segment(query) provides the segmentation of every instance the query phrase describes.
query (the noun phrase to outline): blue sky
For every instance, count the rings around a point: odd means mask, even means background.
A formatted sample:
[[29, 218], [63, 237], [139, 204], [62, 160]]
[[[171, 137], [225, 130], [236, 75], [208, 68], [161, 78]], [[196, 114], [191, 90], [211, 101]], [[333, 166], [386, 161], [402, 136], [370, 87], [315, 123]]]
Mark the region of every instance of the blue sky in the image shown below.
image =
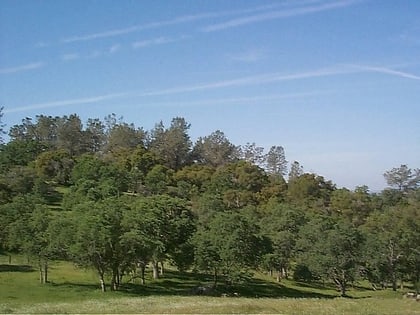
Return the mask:
[[89, 118], [102, 118], [112, 112], [148, 130], [161, 120], [168, 126], [173, 117], [182, 116], [191, 124], [190, 134], [193, 140], [219, 129], [236, 145], [254, 142], [267, 149], [273, 145], [283, 145], [288, 161], [298, 160], [306, 171], [321, 175], [337, 184], [352, 189], [359, 185], [368, 185], [373, 192], [386, 187], [382, 173], [403, 163], [414, 169], [420, 164], [420, 2], [416, 0], [397, 1], [385, 0], [251, 0], [129, 1], [89, 0], [77, 1], [1, 0], [0, 5], [0, 104], [5, 107], [3, 120], [9, 128], [25, 117], [34, 117], [38, 114], [58, 116], [78, 113], [85, 122]]

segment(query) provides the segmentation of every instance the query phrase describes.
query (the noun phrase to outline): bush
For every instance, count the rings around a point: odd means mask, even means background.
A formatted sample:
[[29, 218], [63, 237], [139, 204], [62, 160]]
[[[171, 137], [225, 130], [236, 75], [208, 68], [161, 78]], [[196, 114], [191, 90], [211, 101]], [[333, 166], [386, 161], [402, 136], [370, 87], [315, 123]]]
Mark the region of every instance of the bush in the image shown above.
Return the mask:
[[307, 266], [299, 264], [295, 267], [295, 269], [293, 275], [293, 279], [296, 281], [311, 282], [314, 278], [312, 273]]

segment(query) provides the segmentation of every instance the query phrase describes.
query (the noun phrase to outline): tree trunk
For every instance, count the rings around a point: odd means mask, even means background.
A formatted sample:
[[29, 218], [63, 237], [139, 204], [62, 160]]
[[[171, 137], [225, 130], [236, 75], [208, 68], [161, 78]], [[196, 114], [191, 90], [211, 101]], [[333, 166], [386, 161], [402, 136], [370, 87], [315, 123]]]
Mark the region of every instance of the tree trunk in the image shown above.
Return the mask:
[[397, 291], [397, 278], [395, 272], [393, 272], [392, 275], [392, 289], [393, 291]]
[[46, 260], [43, 265], [44, 271], [43, 277], [44, 277], [43, 281], [44, 285], [46, 283], [48, 283], [48, 263]]
[[41, 284], [44, 284], [44, 270], [42, 265], [41, 264], [40, 262], [39, 264], [39, 280]]
[[100, 282], [101, 290], [102, 292], [106, 292], [106, 287], [104, 279], [104, 275], [102, 273], [100, 276]]
[[218, 276], [217, 269], [214, 269], [213, 279], [214, 281], [214, 288], [216, 288], [218, 280]]
[[152, 262], [153, 278], [154, 279], [159, 279], [159, 269], [158, 262], [154, 261]]
[[141, 280], [141, 284], [144, 285], [145, 285], [145, 274], [146, 264], [142, 263], [140, 263], [140, 268]]
[[345, 280], [344, 280], [337, 278], [333, 280], [335, 281], [333, 282], [335, 282], [337, 286], [341, 296], [344, 297], [348, 296], [346, 294], [346, 284]]
[[346, 293], [346, 285], [343, 283], [341, 283], [340, 286], [340, 293], [342, 297], [346, 297], [347, 296]]
[[277, 270], [276, 275], [276, 280], [277, 282], [281, 282], [281, 271], [279, 270]]
[[111, 290], [113, 291], [117, 291], [119, 287], [119, 272], [118, 267], [114, 267], [112, 271], [111, 286]]
[[164, 268], [164, 264], [163, 260], [160, 264], [160, 275], [163, 276], [164, 276], [165, 269]]
[[288, 271], [287, 267], [283, 267], [282, 270], [282, 277], [286, 279], [288, 279]]
[[38, 262], [39, 272], [39, 279], [41, 284], [44, 284], [48, 282], [48, 265], [47, 261], [40, 258], [39, 258]]

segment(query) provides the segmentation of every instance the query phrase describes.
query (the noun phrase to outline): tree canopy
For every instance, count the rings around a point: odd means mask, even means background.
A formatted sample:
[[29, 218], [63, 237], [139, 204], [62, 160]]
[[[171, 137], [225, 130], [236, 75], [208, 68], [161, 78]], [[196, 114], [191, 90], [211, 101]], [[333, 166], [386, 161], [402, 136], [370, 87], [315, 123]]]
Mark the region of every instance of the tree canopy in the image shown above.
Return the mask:
[[[340, 295], [346, 295], [350, 285], [363, 277], [376, 288], [389, 286], [396, 291], [398, 281], [408, 281], [418, 290], [420, 286], [420, 223], [419, 169], [402, 165], [385, 172], [384, 176], [390, 188], [378, 193], [371, 193], [368, 186], [361, 185], [354, 189], [340, 188], [321, 175], [305, 172], [297, 160], [288, 165], [284, 147], [276, 143], [266, 150], [253, 142], [235, 146], [222, 131], [217, 130], [194, 141], [189, 137], [190, 124], [182, 117], [175, 117], [167, 128], [159, 121], [151, 131], [125, 122], [113, 113], [102, 120], [97, 118], [89, 119], [85, 125], [77, 114], [60, 117], [39, 115], [33, 119], [28, 117], [9, 129], [9, 142], [0, 144], [0, 251], [22, 252], [38, 263], [41, 282], [48, 282], [49, 262], [57, 258], [71, 261], [80, 266], [96, 270], [101, 289], [118, 290], [126, 278], [140, 278], [144, 284], [147, 266], [151, 267], [154, 279], [164, 276], [164, 264], [170, 264], [183, 271], [188, 270], [211, 274], [216, 286], [222, 281], [230, 285], [245, 281], [256, 271], [274, 273], [279, 281], [290, 276], [302, 281], [328, 281], [335, 284]], [[4, 128], [0, 108], [0, 132]]]

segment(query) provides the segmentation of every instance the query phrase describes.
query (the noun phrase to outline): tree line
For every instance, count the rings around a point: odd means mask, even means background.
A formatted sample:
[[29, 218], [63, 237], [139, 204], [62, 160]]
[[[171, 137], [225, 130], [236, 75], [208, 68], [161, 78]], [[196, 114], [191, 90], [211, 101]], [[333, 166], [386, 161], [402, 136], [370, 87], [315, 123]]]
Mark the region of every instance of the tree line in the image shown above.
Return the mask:
[[168, 262], [183, 271], [192, 269], [212, 275], [216, 286], [221, 280], [231, 284], [247, 280], [255, 270], [267, 272], [279, 279], [291, 277], [300, 281], [332, 281], [343, 296], [350, 284], [365, 278], [376, 289], [388, 287], [397, 290], [399, 284], [410, 282], [418, 292], [420, 283], [420, 171], [403, 165], [385, 172], [384, 177], [390, 187], [379, 193], [371, 193], [366, 185], [351, 190], [342, 188], [316, 174], [306, 172], [297, 161], [288, 164], [283, 146], [277, 145], [266, 150], [253, 143], [238, 146], [231, 143], [220, 129], [192, 143], [189, 134], [190, 125], [181, 117], [175, 117], [167, 128], [161, 121], [149, 132], [111, 114], [103, 119], [88, 119], [85, 126], [77, 114], [68, 116], [56, 117], [39, 115], [35, 119], [27, 118], [9, 129], [9, 141], [0, 145], [0, 251], [21, 252], [37, 260], [41, 282], [48, 282], [48, 265], [51, 260], [62, 259], [96, 270], [102, 290], [118, 290], [123, 283], [138, 278], [144, 284], [146, 267], [150, 266], [154, 278], [161, 277]]

